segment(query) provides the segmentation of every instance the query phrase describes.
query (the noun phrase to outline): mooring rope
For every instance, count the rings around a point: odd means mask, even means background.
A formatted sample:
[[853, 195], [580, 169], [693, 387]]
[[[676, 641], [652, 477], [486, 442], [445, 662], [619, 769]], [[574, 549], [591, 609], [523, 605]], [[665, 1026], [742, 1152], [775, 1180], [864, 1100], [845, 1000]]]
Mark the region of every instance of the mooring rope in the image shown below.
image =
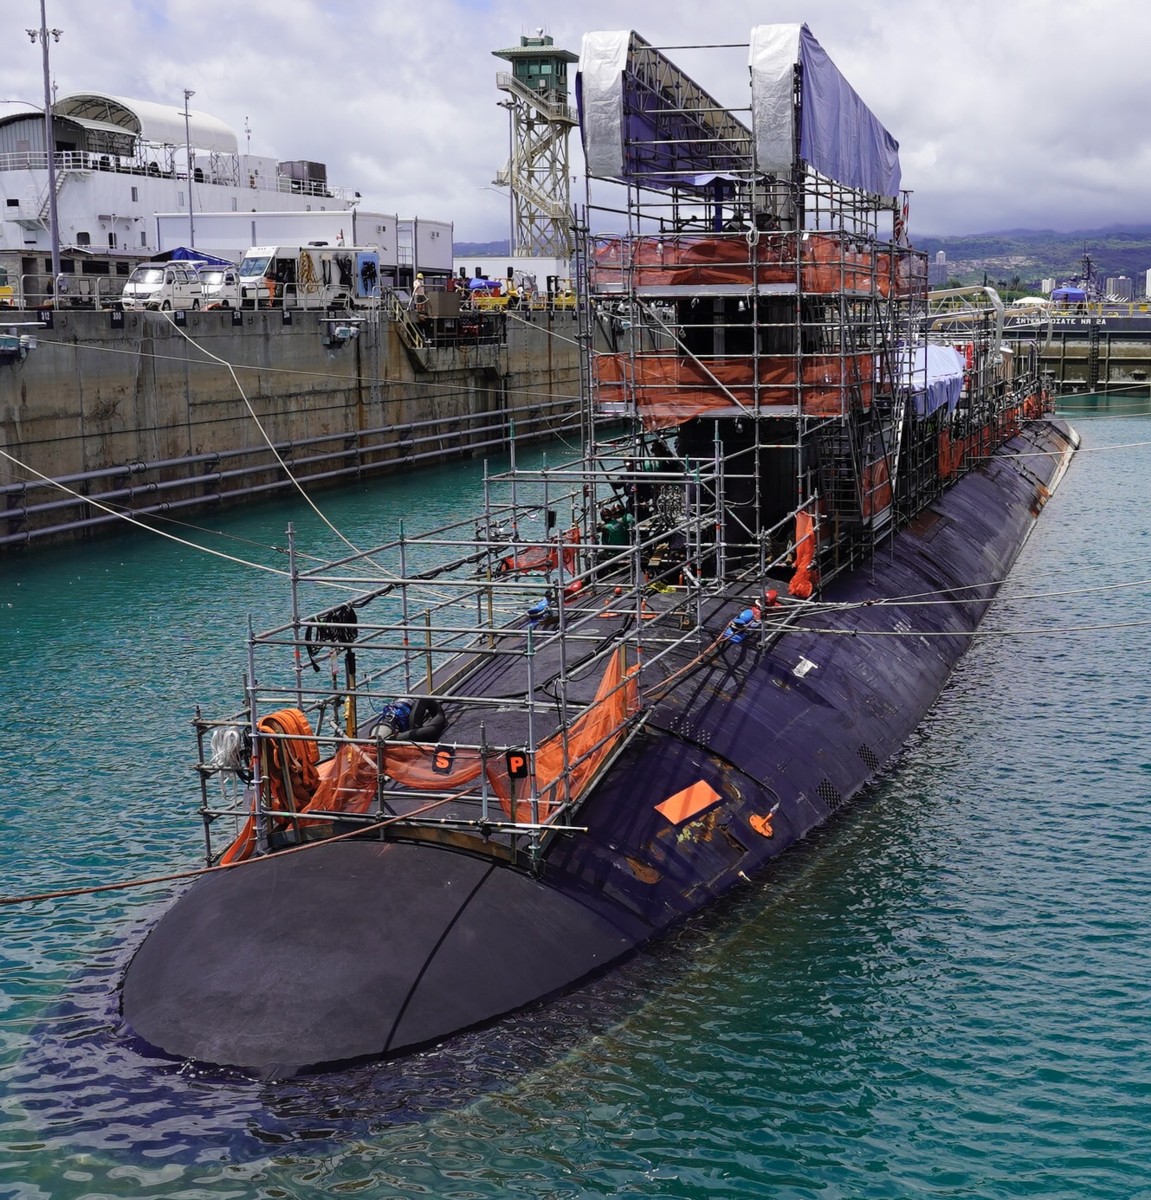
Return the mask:
[[288, 848], [269, 855], [162, 875], [99, 885], [70, 888], [16, 896], [0, 896], [0, 907], [145, 887], [195, 878], [213, 873], [232, 870], [341, 841], [363, 836], [399, 822], [413, 819], [451, 801], [454, 797], [448, 796], [432, 802], [409, 813], [394, 816], [346, 833]]

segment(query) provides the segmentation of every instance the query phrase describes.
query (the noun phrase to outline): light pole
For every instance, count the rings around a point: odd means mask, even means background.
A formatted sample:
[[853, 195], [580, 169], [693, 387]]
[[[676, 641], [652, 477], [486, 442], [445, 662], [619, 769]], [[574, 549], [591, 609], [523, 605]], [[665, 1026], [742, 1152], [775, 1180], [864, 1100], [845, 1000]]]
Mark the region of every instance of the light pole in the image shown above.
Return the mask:
[[515, 122], [513, 114], [515, 103], [512, 98], [502, 101], [498, 101], [496, 106], [507, 109], [509, 124], [508, 190], [509, 208], [509, 257], [518, 252], [516, 222], [516, 186], [517, 174], [514, 161], [514, 130]]
[[45, 128], [47, 159], [49, 202], [49, 219], [52, 261], [52, 279], [53, 297], [61, 271], [58, 223], [54, 133], [52, 109], [49, 55], [49, 37], [58, 42], [62, 32], [59, 28], [48, 30], [46, 23], [45, 0], [40, 0], [41, 24], [40, 29], [25, 29], [32, 42], [40, 41], [42, 48]]
[[194, 223], [192, 193], [192, 187], [194, 178], [190, 138], [190, 116], [188, 102], [195, 94], [194, 90], [184, 89], [183, 93], [185, 101], [183, 115], [185, 119], [186, 141], [186, 153], [188, 184], [189, 244], [189, 248], [194, 248]]

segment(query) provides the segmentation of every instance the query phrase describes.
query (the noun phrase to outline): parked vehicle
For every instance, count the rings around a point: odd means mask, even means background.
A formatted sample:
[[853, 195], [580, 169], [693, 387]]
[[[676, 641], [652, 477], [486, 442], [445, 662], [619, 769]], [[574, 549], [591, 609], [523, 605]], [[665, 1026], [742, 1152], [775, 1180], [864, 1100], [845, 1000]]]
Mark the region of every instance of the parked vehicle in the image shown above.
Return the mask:
[[237, 266], [203, 265], [198, 268], [198, 274], [201, 286], [201, 305], [205, 308], [231, 308], [240, 306], [240, 281], [239, 270]]
[[239, 267], [241, 302], [244, 307], [264, 307], [341, 308], [379, 303], [379, 248], [338, 246], [317, 242], [302, 246], [259, 246], [248, 249]]
[[122, 291], [120, 303], [125, 310], [162, 310], [197, 309], [201, 307], [202, 288], [199, 276], [194, 265], [175, 262], [151, 262], [138, 265], [132, 272]]

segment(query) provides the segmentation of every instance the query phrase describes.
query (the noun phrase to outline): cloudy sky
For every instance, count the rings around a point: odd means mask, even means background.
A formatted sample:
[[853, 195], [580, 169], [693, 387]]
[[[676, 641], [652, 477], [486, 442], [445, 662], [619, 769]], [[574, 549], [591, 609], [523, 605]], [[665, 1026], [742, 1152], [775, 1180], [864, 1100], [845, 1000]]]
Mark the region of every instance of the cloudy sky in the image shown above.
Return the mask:
[[[710, 0], [690, 5], [658, 0], [582, 0], [576, 5], [514, 0], [47, 0], [48, 27], [63, 30], [50, 58], [58, 95], [89, 90], [183, 106], [183, 88], [196, 90], [191, 106], [225, 121], [254, 154], [325, 162], [330, 182], [361, 191], [365, 209], [454, 222], [456, 241], [504, 238], [508, 232], [507, 196], [488, 188], [508, 153], [508, 127], [494, 76], [508, 65], [491, 54], [542, 27], [560, 46], [578, 53], [584, 31], [631, 28], [659, 47], [745, 43], [756, 23], [803, 21], [899, 142], [913, 234], [949, 235], [1018, 228], [1083, 229], [1118, 223], [1151, 223], [1151, 0]], [[44, 95], [40, 52], [23, 31], [40, 23], [40, 0], [0, 0], [0, 43], [7, 47], [0, 98], [36, 102]], [[669, 55], [715, 96], [735, 108], [747, 105], [746, 52], [719, 49], [707, 56], [669, 49]], [[582, 170], [577, 138], [572, 138], [572, 170]]]

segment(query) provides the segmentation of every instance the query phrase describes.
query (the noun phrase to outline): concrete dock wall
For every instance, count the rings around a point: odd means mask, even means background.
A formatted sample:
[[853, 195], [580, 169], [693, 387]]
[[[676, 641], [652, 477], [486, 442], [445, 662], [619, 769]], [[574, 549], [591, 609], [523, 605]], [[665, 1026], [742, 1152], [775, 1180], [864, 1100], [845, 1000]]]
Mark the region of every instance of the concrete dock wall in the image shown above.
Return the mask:
[[[549, 436], [574, 422], [580, 385], [575, 316], [569, 312], [536, 313], [530, 322], [499, 316], [479, 340], [410, 349], [398, 327], [385, 320], [362, 319], [355, 337], [333, 345], [331, 317], [317, 312], [262, 310], [212, 310], [180, 314], [76, 311], [55, 313], [52, 325], [37, 332], [38, 345], [23, 358], [0, 363], [0, 451], [0, 510], [0, 549], [100, 533], [118, 522], [100, 505], [141, 515], [218, 506], [292, 485], [276, 454], [304, 484], [339, 483], [376, 472], [492, 450], [503, 443], [513, 418], [518, 439]], [[46, 485], [37, 472], [70, 488]]]

